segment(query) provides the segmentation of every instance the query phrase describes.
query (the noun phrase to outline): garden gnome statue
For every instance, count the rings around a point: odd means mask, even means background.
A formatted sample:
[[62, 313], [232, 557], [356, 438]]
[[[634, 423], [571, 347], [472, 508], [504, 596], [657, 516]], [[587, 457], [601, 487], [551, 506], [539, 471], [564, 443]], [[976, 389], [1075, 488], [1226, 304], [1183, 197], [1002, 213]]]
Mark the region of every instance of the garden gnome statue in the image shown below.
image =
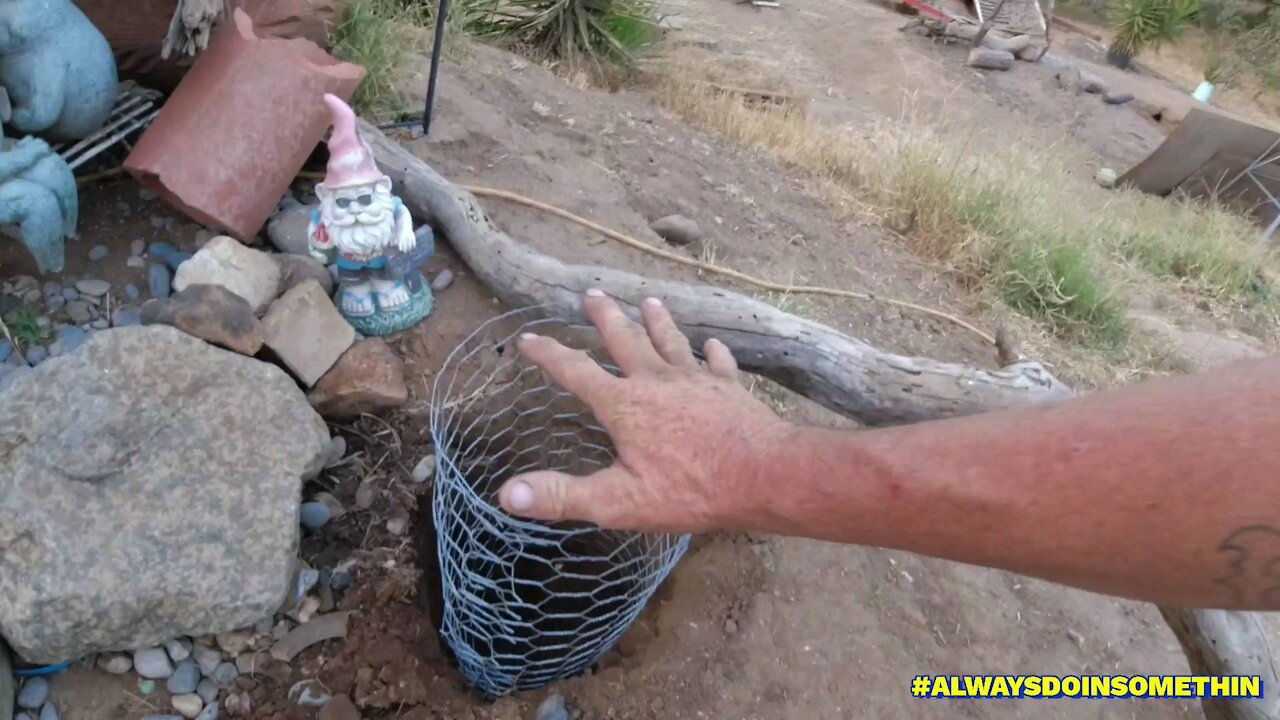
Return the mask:
[[336, 264], [339, 287], [336, 300], [343, 315], [358, 332], [371, 336], [396, 333], [414, 326], [429, 314], [433, 305], [432, 293], [420, 270], [435, 248], [428, 227], [415, 236], [410, 214], [400, 199], [392, 194], [392, 180], [378, 169], [371, 148], [358, 135], [353, 110], [335, 95], [324, 95], [335, 122], [328, 144], [330, 155], [325, 178], [315, 189], [321, 204], [313, 214], [309, 229], [311, 254], [326, 264]]

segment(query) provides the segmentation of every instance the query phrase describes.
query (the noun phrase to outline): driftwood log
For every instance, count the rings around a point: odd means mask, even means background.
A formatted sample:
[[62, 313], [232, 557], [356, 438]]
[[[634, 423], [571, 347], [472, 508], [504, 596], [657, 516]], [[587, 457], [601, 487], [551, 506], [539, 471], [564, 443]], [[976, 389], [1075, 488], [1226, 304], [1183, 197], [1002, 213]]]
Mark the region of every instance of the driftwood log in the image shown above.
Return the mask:
[[[738, 293], [717, 288], [648, 278], [607, 268], [569, 265], [514, 241], [491, 223], [473, 196], [444, 179], [420, 159], [363, 121], [359, 130], [372, 146], [379, 165], [392, 179], [409, 210], [439, 231], [487, 288], [511, 307], [543, 306], [549, 314], [573, 321], [583, 320], [580, 299], [583, 291], [594, 286], [634, 307], [646, 297], [660, 296], [696, 347], [712, 336], [729, 345], [744, 370], [765, 376], [834, 411], [867, 425], [915, 422], [1066, 399], [1074, 393], [1039, 364], [1020, 360], [1001, 370], [986, 370], [887, 353], [818, 323], [799, 318]], [[1280, 683], [1261, 622], [1254, 613], [1159, 608], [1183, 646], [1193, 672], [1207, 674], [1239, 673], [1261, 675], [1265, 688], [1280, 688]], [[1208, 720], [1280, 720], [1276, 700], [1262, 701], [1205, 702]]]
[[1037, 362], [1021, 362], [995, 371], [887, 353], [821, 324], [797, 317], [741, 294], [715, 287], [647, 278], [614, 269], [569, 265], [518, 243], [493, 226], [473, 196], [448, 182], [416, 157], [366, 124], [361, 127], [385, 173], [392, 177], [411, 212], [432, 222], [485, 286], [511, 307], [544, 306], [549, 314], [573, 320], [582, 320], [581, 295], [596, 286], [635, 309], [646, 296], [660, 297], [697, 348], [712, 336], [729, 345], [744, 370], [767, 377], [830, 409], [868, 425], [906, 423], [1060, 400], [1069, 396], [1071, 391]]

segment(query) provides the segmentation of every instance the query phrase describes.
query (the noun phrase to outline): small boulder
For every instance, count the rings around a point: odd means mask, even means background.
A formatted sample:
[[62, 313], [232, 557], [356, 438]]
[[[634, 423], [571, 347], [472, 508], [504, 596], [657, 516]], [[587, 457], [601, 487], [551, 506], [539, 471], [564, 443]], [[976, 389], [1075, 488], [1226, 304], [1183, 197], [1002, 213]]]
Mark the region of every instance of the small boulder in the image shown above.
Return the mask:
[[431, 282], [431, 287], [433, 291], [438, 293], [443, 291], [451, 285], [455, 278], [454, 273], [448, 269], [443, 269]]
[[95, 297], [101, 297], [106, 295], [111, 289], [111, 283], [105, 280], [94, 278], [86, 278], [75, 283], [75, 288], [80, 294]]
[[1118, 180], [1116, 171], [1107, 167], [1103, 167], [1098, 170], [1095, 175], [1095, 180], [1101, 187], [1109, 189], [1114, 188]]
[[133, 661], [135, 672], [143, 678], [152, 679], [162, 679], [170, 677], [175, 670], [166, 652], [160, 647], [151, 647], [137, 650], [133, 653]]
[[190, 335], [247, 356], [254, 356], [261, 348], [264, 342], [262, 325], [246, 300], [220, 285], [196, 284], [187, 287], [165, 300], [148, 300], [141, 308], [140, 320], [144, 326], [157, 324], [173, 326]]
[[679, 214], [673, 214], [658, 219], [651, 223], [650, 228], [653, 232], [670, 244], [680, 246], [688, 245], [702, 238], [702, 230], [697, 222]]
[[314, 386], [334, 365], [355, 340], [355, 331], [339, 312], [318, 282], [307, 281], [292, 288], [273, 303], [263, 322], [265, 344], [280, 361], [308, 388]]
[[992, 48], [983, 46], [971, 49], [968, 58], [967, 65], [973, 68], [1006, 71], [1011, 69], [1015, 62], [1014, 54], [1007, 50]]
[[1045, 46], [1035, 43], [1028, 43], [1015, 53], [1018, 60], [1029, 62], [1034, 62], [1041, 61], [1044, 56]]
[[89, 305], [86, 301], [76, 300], [78, 301], [68, 303], [64, 306], [64, 310], [73, 323], [78, 325], [86, 323], [92, 319], [90, 314]]
[[196, 692], [205, 703], [212, 703], [216, 701], [220, 691], [216, 683], [210, 678], [207, 677], [200, 680]]
[[197, 664], [203, 676], [211, 676], [222, 661], [221, 654], [215, 649], [201, 643], [194, 643], [192, 650], [192, 658]]
[[318, 530], [328, 523], [332, 517], [332, 511], [330, 507], [322, 502], [313, 501], [304, 503], [300, 506], [299, 517], [299, 521], [302, 526], [312, 530]]
[[1092, 73], [1082, 71], [1080, 74], [1081, 88], [1085, 92], [1091, 94], [1106, 94], [1109, 90], [1106, 81], [1099, 76]]
[[108, 248], [104, 245], [98, 245], [89, 250], [88, 257], [91, 262], [97, 262], [103, 260], [108, 256], [109, 252]]
[[286, 207], [269, 220], [267, 229], [270, 242], [282, 253], [309, 256], [309, 225], [314, 208], [290, 199]]
[[1111, 105], [1122, 105], [1130, 102], [1134, 100], [1134, 96], [1132, 93], [1122, 92], [1109, 92], [1103, 96], [1104, 103]]
[[113, 652], [108, 653], [102, 653], [97, 656], [97, 667], [110, 674], [121, 675], [127, 673], [132, 669], [133, 665], [131, 656], [127, 653]]
[[331, 369], [320, 378], [308, 395], [308, 400], [323, 416], [334, 419], [353, 418], [365, 413], [378, 414], [399, 407], [408, 401], [404, 364], [399, 355], [382, 338], [368, 338], [355, 343], [338, 360]]
[[[22, 588], [22, 592], [0, 593], [0, 632], [18, 654], [33, 663], [50, 663], [122, 647], [151, 648], [159, 666], [171, 662], [163, 648], [152, 646], [177, 636], [220, 632], [252, 623], [276, 610], [291, 588], [297, 556], [299, 488], [302, 478], [320, 471], [330, 442], [327, 428], [289, 377], [269, 364], [212, 347], [171, 327], [124, 327], [92, 334], [79, 350], [33, 370], [31, 376], [8, 387], [0, 407], [0, 437], [25, 437], [23, 452], [0, 453], [0, 587]], [[137, 562], [139, 548], [147, 548], [147, 563]]]
[[178, 663], [172, 674], [167, 678], [166, 687], [168, 692], [175, 695], [195, 692], [201, 679], [201, 675], [198, 667], [194, 660], [188, 658]]
[[19, 707], [28, 710], [39, 710], [45, 703], [49, 696], [50, 688], [46, 678], [37, 676], [27, 679], [17, 695], [16, 702]]
[[178, 711], [183, 717], [194, 720], [200, 713], [204, 706], [203, 700], [197, 695], [193, 693], [181, 694], [171, 697], [170, 702], [174, 709]]
[[280, 269], [267, 253], [251, 249], [229, 236], [220, 236], [212, 240], [191, 258], [181, 263], [174, 277], [173, 288], [180, 292], [190, 285], [201, 284], [220, 285], [248, 301], [255, 314], [261, 315], [276, 297], [281, 279]]
[[319, 283], [327, 295], [332, 296], [334, 289], [334, 280], [327, 267], [309, 255], [280, 253], [269, 256], [279, 265], [281, 273], [281, 283], [280, 292], [283, 293], [309, 279], [314, 279]]

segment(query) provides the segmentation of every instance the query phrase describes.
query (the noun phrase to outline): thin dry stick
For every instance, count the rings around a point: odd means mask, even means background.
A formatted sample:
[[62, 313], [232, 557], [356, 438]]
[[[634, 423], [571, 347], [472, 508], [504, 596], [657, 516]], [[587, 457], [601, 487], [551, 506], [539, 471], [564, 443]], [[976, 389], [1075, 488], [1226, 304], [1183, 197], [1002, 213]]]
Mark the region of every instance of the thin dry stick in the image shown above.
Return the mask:
[[983, 40], [990, 30], [999, 14], [1003, 8], [1007, 0], [999, 0], [990, 16], [985, 19], [981, 27], [975, 36], [971, 44], [972, 47], [976, 48], [980, 46]]
[[24, 365], [28, 364], [16, 341], [14, 339], [10, 331], [2, 317], [0, 317], [0, 329], [10, 344], [13, 352]]
[[681, 264], [735, 279], [770, 291], [788, 294], [810, 294], [843, 297], [868, 301], [875, 301], [914, 311], [951, 322], [976, 334], [989, 344], [995, 345], [995, 338], [991, 334], [956, 316], [931, 308], [906, 301], [855, 291], [815, 286], [801, 286], [778, 283], [758, 278], [739, 271], [695, 259], [656, 247], [557, 207], [508, 191], [478, 186], [459, 186], [475, 195], [501, 198], [541, 210], [586, 227], [624, 244], [647, 253]]

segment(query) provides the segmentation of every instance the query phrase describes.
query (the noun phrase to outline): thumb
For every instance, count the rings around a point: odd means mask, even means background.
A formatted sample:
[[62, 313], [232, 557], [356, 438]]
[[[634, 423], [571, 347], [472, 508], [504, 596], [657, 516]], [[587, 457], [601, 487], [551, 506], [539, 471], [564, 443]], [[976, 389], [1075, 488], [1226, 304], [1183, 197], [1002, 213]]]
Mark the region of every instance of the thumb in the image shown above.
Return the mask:
[[499, 491], [499, 501], [504, 510], [516, 516], [547, 522], [577, 520], [608, 526], [607, 517], [626, 516], [627, 510], [621, 487], [632, 479], [628, 472], [617, 464], [587, 476], [577, 476], [555, 471], [539, 471], [518, 475], [507, 481]]

